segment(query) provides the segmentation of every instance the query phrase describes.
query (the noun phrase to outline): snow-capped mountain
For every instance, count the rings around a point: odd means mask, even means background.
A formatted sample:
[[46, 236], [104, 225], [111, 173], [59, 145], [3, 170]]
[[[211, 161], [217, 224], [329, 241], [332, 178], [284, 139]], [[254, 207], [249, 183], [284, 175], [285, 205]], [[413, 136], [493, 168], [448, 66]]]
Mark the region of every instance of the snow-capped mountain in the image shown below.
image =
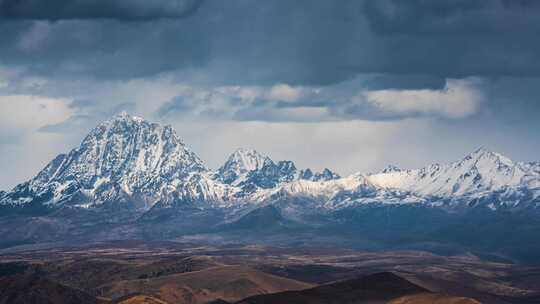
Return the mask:
[[402, 170], [392, 165], [377, 174], [354, 174], [343, 178], [328, 169], [316, 174], [309, 169], [298, 170], [292, 161], [275, 161], [252, 149], [237, 149], [216, 172], [209, 170], [198, 156], [189, 150], [171, 127], [148, 122], [143, 119], [122, 113], [96, 127], [85, 137], [80, 146], [67, 153], [57, 156], [34, 178], [7, 192], [0, 192], [0, 206], [32, 206], [92, 208], [102, 206], [122, 206], [144, 211], [153, 208], [170, 208], [187, 204], [195, 205], [201, 208], [251, 209], [291, 198], [307, 198], [315, 209], [334, 210], [366, 204], [421, 204], [450, 207], [484, 205], [493, 209], [513, 207], [521, 208], [540, 205], [540, 164], [536, 162], [528, 163], [514, 162], [500, 154], [480, 149], [460, 160], [446, 165], [435, 164], [418, 170]]
[[535, 163], [525, 163], [515, 162], [500, 154], [481, 148], [460, 160], [446, 165], [435, 164], [418, 170], [400, 170], [396, 168], [385, 170], [381, 173], [368, 175], [367, 179], [375, 186], [388, 189], [396, 189], [410, 192], [423, 197], [430, 197], [432, 201], [438, 198], [464, 203], [477, 202], [485, 198], [490, 200], [490, 207], [494, 208], [500, 205], [516, 205], [526, 202], [537, 202], [540, 195], [540, 176]]
[[157, 200], [166, 200], [172, 197], [187, 199], [191, 198], [218, 199], [226, 189], [221, 185], [217, 185], [205, 174], [208, 170], [197, 156], [187, 148], [170, 126], [164, 126], [122, 113], [94, 128], [84, 139], [79, 147], [66, 154], [59, 155], [31, 180], [17, 186], [2, 199], [1, 204], [21, 205], [36, 203], [47, 205], [72, 205], [87, 207], [109, 203], [125, 203], [137, 208], [150, 208]]
[[[21, 207], [36, 206], [56, 207], [65, 206], [88, 208], [110, 205], [146, 210], [153, 207], [166, 208], [189, 203], [196, 203], [203, 207], [230, 207], [235, 204], [239, 206], [263, 197], [271, 189], [300, 178], [320, 180], [334, 179], [340, 177], [328, 169], [321, 173], [301, 176], [293, 162], [289, 161], [276, 162], [252, 149], [239, 149], [233, 153], [222, 167], [214, 173], [208, 169], [197, 155], [187, 148], [171, 126], [162, 126], [125, 113], [121, 113], [93, 129], [83, 140], [80, 146], [65, 154], [60, 154], [32, 179], [15, 187], [10, 192], [0, 192], [0, 205]], [[301, 172], [312, 172], [308, 169]]]
[[262, 155], [258, 152], [252, 149], [248, 149], [240, 148], [233, 153], [228, 159], [223, 166], [219, 169], [217, 173], [219, 177], [224, 183], [236, 185], [244, 181], [250, 172], [261, 170], [263, 168], [265, 161], [269, 161], [269, 158]]
[[293, 161], [281, 161], [275, 162], [269, 157], [263, 155], [252, 149], [244, 149], [242, 148], [235, 151], [227, 160], [223, 166], [217, 170], [216, 177], [224, 183], [239, 188], [235, 195], [244, 197], [257, 193], [259, 197], [265, 193], [264, 189], [275, 189], [285, 184], [299, 180], [322, 181], [327, 181], [340, 178], [340, 176], [328, 169], [324, 169], [321, 173], [313, 173], [311, 169], [298, 170]]
[[282, 183], [266, 191], [254, 194], [260, 200], [271, 200], [276, 197], [301, 197], [313, 199], [317, 207], [332, 210], [366, 204], [420, 204], [450, 208], [462, 208], [482, 206], [494, 209], [501, 209], [515, 208], [520, 209], [540, 207], [540, 176], [537, 162], [527, 163], [514, 162], [503, 155], [481, 148], [460, 160], [446, 165], [435, 164], [417, 170], [402, 170], [395, 166], [389, 166], [379, 173], [371, 174], [358, 173], [342, 178], [333, 178], [325, 180], [298, 178], [286, 183]]
[[301, 170], [299, 174], [299, 179], [314, 181], [328, 181], [337, 179], [341, 178], [339, 174], [336, 173], [327, 168], [323, 169], [323, 171], [321, 172], [315, 172], [314, 174], [312, 170], [308, 168], [309, 169]]

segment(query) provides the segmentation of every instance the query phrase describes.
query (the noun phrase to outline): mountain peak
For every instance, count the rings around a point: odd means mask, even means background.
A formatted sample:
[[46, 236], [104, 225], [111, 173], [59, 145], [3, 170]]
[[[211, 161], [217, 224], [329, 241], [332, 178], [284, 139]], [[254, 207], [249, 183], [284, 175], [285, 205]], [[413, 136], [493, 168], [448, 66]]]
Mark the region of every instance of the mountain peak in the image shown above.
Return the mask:
[[254, 149], [244, 148], [239, 148], [231, 154], [223, 166], [218, 169], [218, 173], [222, 178], [225, 183], [231, 183], [236, 180], [241, 176], [246, 174], [250, 172], [262, 169], [266, 161], [272, 161], [267, 157], [261, 154]]
[[402, 170], [398, 167], [393, 165], [389, 165], [385, 167], [381, 172], [382, 173], [388, 173], [399, 172]]
[[461, 162], [474, 161], [475, 163], [482, 162], [494, 162], [498, 164], [503, 164], [509, 166], [513, 166], [514, 162], [509, 158], [499, 153], [489, 150], [484, 147], [481, 147], [476, 150], [470, 154], [465, 157]]
[[341, 177], [340, 175], [327, 168], [324, 168], [322, 172], [319, 173], [315, 173], [313, 179], [311, 180], [318, 181], [327, 181], [331, 180], [338, 179]]
[[138, 116], [131, 115], [126, 111], [121, 111], [113, 116], [112, 118], [108, 120], [108, 122], [121, 121], [131, 121], [142, 122], [146, 120]]
[[228, 161], [234, 162], [239, 168], [241, 170], [245, 172], [248, 171], [253, 171], [259, 169], [263, 166], [264, 162], [268, 157], [263, 155], [254, 149], [248, 148], [239, 148], [229, 157]]
[[502, 155], [498, 153], [488, 149], [483, 146], [481, 146], [467, 156], [470, 156], [474, 158], [485, 156], [502, 156]]
[[159, 124], [150, 122], [140, 117], [133, 116], [124, 111], [118, 113], [101, 123], [91, 131], [89, 135], [94, 135], [97, 133], [107, 132], [118, 133], [125, 133], [126, 136], [134, 131], [141, 130], [151, 128], [155, 129], [160, 128], [166, 128]]
[[67, 154], [61, 154], [49, 163], [35, 178], [28, 182], [30, 194], [37, 197], [36, 193], [46, 196], [46, 203], [57, 203], [67, 201], [80, 201], [79, 196], [90, 197], [94, 203], [120, 201], [124, 197], [139, 196], [151, 204], [156, 201], [163, 192], [185, 184], [193, 174], [201, 174], [208, 171], [197, 155], [189, 150], [170, 126], [162, 126], [122, 112], [95, 128], [84, 138], [79, 147], [72, 150]]
[[[354, 194], [356, 198], [372, 194], [374, 188], [383, 189], [386, 200], [394, 189], [411, 193], [416, 196], [451, 198], [461, 197], [465, 199], [482, 198], [491, 193], [517, 193], [523, 197], [533, 197], [529, 189], [537, 189], [540, 184], [540, 163], [515, 163], [504, 156], [481, 147], [462, 159], [445, 165], [433, 165], [420, 169], [402, 171], [394, 166], [389, 166], [379, 174], [355, 175], [324, 184], [328, 181], [340, 179], [339, 175], [326, 168], [320, 173], [307, 169], [299, 171], [292, 161], [275, 161], [251, 148], [239, 148], [232, 153], [218, 171], [211, 174], [197, 155], [188, 149], [171, 126], [164, 126], [121, 112], [92, 130], [78, 147], [65, 154], [59, 155], [31, 180], [19, 185], [10, 192], [0, 192], [0, 205], [33, 205], [46, 204], [61, 206], [66, 204], [87, 207], [107, 203], [137, 201], [133, 204], [144, 204], [143, 208], [151, 207], [158, 202], [164, 206], [185, 202], [231, 203], [235, 200], [263, 199], [289, 183], [295, 187], [317, 191], [321, 189], [338, 197], [343, 188], [359, 192]], [[359, 190], [358, 185], [370, 185], [366, 193]], [[402, 200], [401, 191], [395, 200]]]
[[183, 145], [185, 145], [171, 125], [164, 125], [150, 121], [138, 116], [131, 115], [125, 111], [122, 111], [99, 125], [91, 131], [89, 135], [96, 133], [108, 132], [112, 134], [115, 133], [125, 133], [126, 136], [133, 135], [132, 133], [144, 132], [148, 130], [161, 131], [164, 137], [169, 138]]
[[242, 148], [237, 148], [231, 155], [231, 157], [236, 156], [246, 156], [250, 155], [261, 156], [263, 155], [256, 150], [252, 148], [248, 148], [240, 147]]
[[237, 148], [233, 153], [234, 154], [242, 154], [253, 153], [257, 153], [259, 152], [252, 148], [239, 147], [241, 148]]

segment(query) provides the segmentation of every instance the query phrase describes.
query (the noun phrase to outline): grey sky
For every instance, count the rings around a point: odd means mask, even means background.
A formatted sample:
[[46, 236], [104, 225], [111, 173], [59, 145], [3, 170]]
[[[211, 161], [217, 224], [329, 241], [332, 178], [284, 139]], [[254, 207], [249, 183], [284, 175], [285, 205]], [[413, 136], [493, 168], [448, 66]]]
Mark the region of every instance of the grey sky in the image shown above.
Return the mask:
[[232, 0], [88, 1], [0, 0], [0, 169], [0, 189], [6, 189], [32, 176], [57, 154], [76, 146], [87, 131], [101, 121], [122, 110], [156, 121], [172, 124], [190, 147], [214, 169], [238, 146], [253, 147], [277, 159], [291, 159], [303, 167], [331, 167], [343, 174], [378, 170], [388, 164], [411, 167], [456, 159], [482, 145], [518, 160], [539, 160], [540, 102], [540, 4], [535, 1], [478, 0], [448, 1], [400, 1], [396, 0], [358, 1], [264, 1]]

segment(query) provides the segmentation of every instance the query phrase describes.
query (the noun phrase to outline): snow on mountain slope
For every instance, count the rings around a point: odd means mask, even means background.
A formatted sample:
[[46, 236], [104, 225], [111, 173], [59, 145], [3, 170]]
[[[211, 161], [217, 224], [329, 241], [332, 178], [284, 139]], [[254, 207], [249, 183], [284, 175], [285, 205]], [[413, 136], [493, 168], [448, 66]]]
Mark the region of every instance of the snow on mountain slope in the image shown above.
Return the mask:
[[540, 184], [540, 175], [534, 163], [528, 164], [514, 162], [501, 154], [495, 153], [481, 148], [461, 160], [445, 165], [436, 164], [417, 170], [386, 170], [381, 173], [368, 175], [367, 179], [376, 186], [389, 189], [397, 189], [425, 196], [447, 198], [479, 198], [491, 193], [498, 193], [510, 195], [514, 191], [520, 192], [527, 191], [537, 198]]
[[232, 184], [236, 185], [244, 181], [250, 172], [259, 170], [263, 168], [264, 164], [268, 159], [268, 157], [264, 156], [252, 149], [248, 149], [240, 148], [231, 155], [222, 167], [220, 167], [217, 173], [225, 184]]
[[235, 196], [246, 198], [252, 196], [259, 197], [268, 193], [267, 189], [275, 189], [285, 184], [298, 180], [321, 181], [328, 181], [339, 178], [339, 175], [326, 168], [322, 173], [314, 173], [309, 169], [302, 170], [298, 171], [293, 161], [282, 161], [274, 162], [271, 158], [267, 157], [252, 149], [237, 149], [228, 159], [223, 166], [219, 168], [215, 175], [216, 179], [233, 186], [239, 189]]
[[301, 179], [286, 183], [283, 184], [278, 187], [255, 193], [252, 197], [256, 200], [260, 201], [275, 196], [302, 196], [322, 199], [327, 200], [338, 193], [346, 191], [347, 192], [356, 191], [360, 189], [375, 189], [375, 187], [366, 180], [362, 174], [356, 174], [343, 178], [326, 181], [316, 181]]
[[67, 203], [85, 206], [117, 201], [123, 202], [137, 200], [146, 208], [165, 196], [174, 194], [177, 198], [190, 197], [203, 197], [207, 199], [217, 199], [225, 190], [220, 187], [210, 187], [215, 183], [206, 174], [207, 170], [200, 159], [184, 145], [171, 127], [147, 122], [148, 121], [122, 113], [92, 130], [84, 139], [80, 146], [66, 155], [60, 155], [52, 161], [33, 179], [16, 187], [2, 200], [3, 204], [21, 204], [38, 201], [44, 204], [60, 204]]
[[[139, 209], [148, 209], [158, 202], [160, 207], [173, 207], [179, 204], [196, 202], [210, 206], [227, 207], [254, 202], [268, 190], [301, 178], [293, 162], [289, 161], [275, 162], [254, 150], [248, 149], [238, 149], [217, 172], [211, 172], [195, 154], [187, 148], [170, 126], [164, 126], [122, 113], [94, 128], [83, 140], [79, 147], [66, 154], [59, 155], [31, 180], [15, 187], [12, 191], [3, 193], [0, 199], [0, 205], [26, 206], [31, 205], [59, 206], [66, 205], [88, 208], [106, 203], [114, 203]], [[328, 169], [321, 173], [312, 174], [309, 178], [313, 180], [333, 180], [339, 176]]]
[[84, 139], [79, 147], [66, 154], [60, 154], [45, 167], [37, 176], [7, 192], [0, 192], [0, 205], [21, 206], [61, 206], [65, 205], [89, 208], [106, 204], [121, 204], [130, 208], [148, 210], [153, 206], [169, 208], [189, 203], [197, 203], [200, 207], [239, 208], [251, 205], [256, 206], [285, 198], [308, 198], [314, 205], [305, 208], [318, 207], [332, 210], [367, 203], [389, 203], [393, 204], [422, 203], [432, 206], [464, 205], [469, 206], [480, 203], [494, 209], [504, 206], [540, 205], [540, 162], [523, 163], [515, 162], [499, 154], [481, 148], [461, 160], [445, 165], [436, 164], [417, 170], [402, 170], [392, 165], [377, 174], [354, 174], [343, 178], [328, 169], [316, 174], [309, 169], [298, 170], [292, 161], [275, 161], [251, 149], [237, 149], [216, 172], [209, 171], [195, 154], [188, 149], [170, 126], [164, 126], [122, 113], [96, 127]]
[[298, 177], [300, 179], [314, 181], [328, 181], [341, 178], [341, 176], [327, 168], [323, 169], [323, 171], [314, 173], [308, 168], [309, 169], [301, 170]]
[[336, 210], [342, 208], [372, 203], [389, 204], [399, 204], [422, 203], [427, 200], [406, 191], [402, 191], [395, 189], [386, 189], [373, 184], [364, 174], [354, 174], [347, 177], [325, 181], [297, 180], [266, 191], [260, 191], [254, 194], [253, 198], [258, 201], [268, 202], [290, 198], [307, 198], [316, 203], [312, 207], [330, 210]]
[[538, 163], [522, 163], [514, 162], [505, 156], [483, 149], [479, 149], [461, 160], [445, 165], [434, 164], [424, 168], [415, 170], [402, 170], [394, 166], [387, 167], [381, 173], [364, 175], [356, 174], [343, 178], [327, 181], [316, 182], [304, 180], [298, 180], [284, 184], [270, 192], [265, 192], [258, 193], [260, 199], [279, 196], [304, 197], [316, 198], [326, 208], [335, 209], [368, 203], [398, 204], [421, 203], [432, 206], [472, 206], [478, 204], [483, 204], [492, 209], [497, 209], [501, 207], [517, 207], [538, 206], [540, 198], [540, 173]]

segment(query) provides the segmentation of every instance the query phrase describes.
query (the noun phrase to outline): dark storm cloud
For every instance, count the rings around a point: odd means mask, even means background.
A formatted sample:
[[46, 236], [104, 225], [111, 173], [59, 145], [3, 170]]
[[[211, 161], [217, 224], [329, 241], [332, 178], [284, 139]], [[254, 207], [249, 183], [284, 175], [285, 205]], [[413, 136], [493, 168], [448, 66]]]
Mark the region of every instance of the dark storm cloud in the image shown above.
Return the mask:
[[102, 79], [127, 79], [154, 75], [162, 72], [199, 66], [208, 60], [208, 40], [200, 39], [198, 33], [190, 28], [188, 24], [163, 21], [145, 22], [120, 22], [112, 20], [92, 21], [69, 21], [45, 22], [23, 21], [19, 22], [7, 21], [0, 22], [0, 32], [7, 33], [0, 43], [0, 64], [24, 68], [29, 74], [44, 76], [49, 78], [60, 77], [96, 77]]
[[[88, 17], [110, 17], [114, 19], [61, 20], [56, 22], [15, 20], [4, 10], [0, 30], [5, 34], [0, 44], [0, 64], [22, 67], [30, 72], [51, 77], [94, 76], [103, 79], [128, 79], [172, 72], [181, 80], [211, 84], [266, 84], [285, 83], [299, 85], [329, 85], [349, 80], [361, 74], [381, 74], [380, 80], [369, 85], [375, 89], [394, 88], [441, 88], [445, 78], [458, 78], [470, 76], [540, 76], [540, 3], [533, 1], [476, 0], [404, 1], [391, 0], [363, 1], [350, 0], [336, 1], [311, 0], [287, 1], [205, 1], [186, 18], [154, 20], [150, 22], [122, 22], [126, 19], [160, 17], [160, 9], [173, 5], [166, 1], [137, 1], [125, 8], [126, 1], [94, 1], [95, 10], [89, 10]], [[45, 9], [34, 14], [52, 15], [52, 19], [62, 19], [67, 9], [55, 14]], [[29, 10], [36, 1], [19, 1], [21, 7]], [[69, 1], [87, 6], [90, 1]], [[192, 7], [186, 1], [179, 8]], [[52, 8], [65, 1], [51, 3]], [[4, 1], [16, 9], [18, 5]], [[75, 18], [78, 14], [68, 13]]]
[[0, 18], [13, 19], [51, 20], [74, 19], [98, 19], [141, 20], [147, 20], [163, 18], [179, 18], [188, 16], [195, 12], [202, 2], [201, 0], [90, 0], [0, 0]]
[[532, 76], [540, 74], [539, 54], [540, 48], [540, 17], [540, 1], [487, 0], [469, 0], [437, 1], [417, 0], [409, 1], [387, 0], [367, 0], [365, 4], [365, 15], [374, 34], [386, 42], [383, 46], [386, 56], [404, 59], [393, 62], [394, 66], [387, 71], [391, 73], [408, 74], [412, 68], [418, 73], [454, 77], [463, 77], [472, 75], [491, 76], [509, 75], [518, 76]]
[[489, 115], [497, 118], [500, 124], [513, 127], [520, 126], [536, 136], [540, 127], [540, 119], [537, 118], [540, 114], [540, 78], [528, 78], [496, 77], [485, 83], [481, 88], [486, 94], [486, 98], [490, 100]]
[[516, 30], [515, 35], [531, 34], [538, 33], [538, 28], [533, 27], [539, 24], [536, 14], [540, 8], [540, 2], [532, 0], [450, 0], [440, 1], [418, 0], [405, 1], [395, 0], [367, 0], [365, 7], [366, 15], [373, 29], [381, 34], [394, 35], [402, 34], [407, 35], [426, 35], [459, 34], [473, 35], [480, 34], [496, 34]]

